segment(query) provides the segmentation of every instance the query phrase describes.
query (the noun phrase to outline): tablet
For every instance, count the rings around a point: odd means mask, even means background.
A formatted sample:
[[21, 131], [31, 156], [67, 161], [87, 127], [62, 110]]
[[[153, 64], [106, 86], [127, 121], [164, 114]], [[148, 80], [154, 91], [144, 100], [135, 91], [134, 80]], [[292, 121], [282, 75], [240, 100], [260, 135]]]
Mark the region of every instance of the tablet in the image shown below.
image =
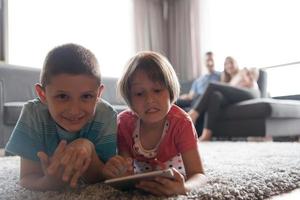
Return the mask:
[[174, 178], [174, 174], [171, 168], [168, 168], [170, 169], [154, 171], [150, 172], [132, 175], [118, 178], [109, 179], [104, 182], [104, 183], [109, 185], [117, 189], [122, 190], [126, 190], [134, 188], [136, 184], [140, 181], [145, 180], [151, 180], [158, 176], [166, 177], [172, 179]]

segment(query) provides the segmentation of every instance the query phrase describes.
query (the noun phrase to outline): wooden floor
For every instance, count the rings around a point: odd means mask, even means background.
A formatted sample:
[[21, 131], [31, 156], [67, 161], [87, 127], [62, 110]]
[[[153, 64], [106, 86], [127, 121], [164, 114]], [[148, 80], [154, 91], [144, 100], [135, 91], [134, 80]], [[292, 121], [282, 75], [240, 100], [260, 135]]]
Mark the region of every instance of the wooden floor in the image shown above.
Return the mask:
[[4, 155], [4, 149], [1, 149], [0, 147], [0, 157], [3, 157]]
[[300, 189], [298, 189], [291, 191], [292, 192], [282, 194], [277, 196], [275, 196], [269, 199], [270, 200], [300, 200]]

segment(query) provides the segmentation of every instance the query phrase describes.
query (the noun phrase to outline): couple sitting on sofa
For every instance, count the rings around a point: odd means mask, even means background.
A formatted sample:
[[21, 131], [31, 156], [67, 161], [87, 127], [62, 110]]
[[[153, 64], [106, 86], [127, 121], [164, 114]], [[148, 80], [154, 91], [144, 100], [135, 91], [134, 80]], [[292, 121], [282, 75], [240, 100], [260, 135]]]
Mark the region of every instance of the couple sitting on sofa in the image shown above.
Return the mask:
[[[236, 61], [231, 57], [226, 57], [224, 65], [224, 71], [221, 75], [220, 79], [221, 83], [217, 83], [218, 72], [214, 72], [214, 66], [211, 52], [206, 53], [206, 65], [209, 71], [209, 74], [196, 80], [193, 84], [190, 93], [182, 95], [178, 103], [179, 106], [187, 106], [187, 104], [182, 104], [183, 101], [190, 100], [191, 104], [188, 106], [191, 108], [188, 112], [196, 126], [200, 142], [210, 140], [213, 134], [212, 130], [215, 122], [217, 120], [220, 109], [227, 105], [236, 103], [245, 100], [260, 97], [260, 92], [257, 83], [259, 74], [258, 70], [253, 68], [249, 69], [245, 68], [239, 69]], [[195, 86], [197, 82], [202, 84], [203, 92], [195, 96]], [[203, 129], [199, 129], [199, 123], [203, 123], [201, 119], [204, 117]]]

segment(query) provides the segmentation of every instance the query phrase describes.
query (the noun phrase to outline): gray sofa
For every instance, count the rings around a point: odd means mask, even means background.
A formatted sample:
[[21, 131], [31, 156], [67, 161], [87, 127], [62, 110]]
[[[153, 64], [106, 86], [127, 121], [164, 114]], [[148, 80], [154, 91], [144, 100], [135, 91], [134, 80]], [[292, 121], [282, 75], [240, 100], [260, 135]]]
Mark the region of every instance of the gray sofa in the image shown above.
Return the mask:
[[218, 120], [213, 130], [215, 137], [237, 137], [260, 136], [285, 137], [289, 136], [300, 136], [300, 101], [292, 100], [287, 100], [268, 98], [267, 89], [267, 74], [264, 70], [260, 70], [258, 83], [261, 93], [261, 98], [243, 101], [224, 108], [221, 112]]
[[[264, 70], [260, 70], [258, 83], [261, 93], [261, 98], [244, 101], [228, 106], [221, 110], [221, 112], [214, 128], [213, 129], [214, 137], [219, 138], [244, 138], [250, 136], [272, 136], [280, 139], [282, 138], [294, 136], [300, 136], [300, 99], [296, 100], [288, 100], [283, 97], [280, 99], [269, 98], [267, 91], [267, 74]], [[201, 135], [203, 123], [203, 118], [199, 118], [196, 125], [198, 135]], [[181, 89], [183, 89], [182, 93], [187, 93], [191, 85], [191, 82], [186, 82]], [[189, 111], [189, 108], [184, 109]]]
[[[266, 76], [265, 72], [261, 70], [258, 83], [262, 93], [262, 98], [245, 101], [226, 107], [222, 111], [214, 129], [214, 135], [218, 137], [236, 137], [259, 136], [264, 136], [268, 135], [275, 136], [300, 136], [300, 101], [292, 100], [283, 100], [267, 98], [266, 85]], [[3, 64], [0, 63], [0, 148], [4, 147], [9, 138], [13, 128], [17, 121], [23, 105], [27, 100], [35, 98], [34, 84], [39, 81], [39, 69]], [[103, 94], [103, 98], [112, 104], [118, 112], [125, 109], [127, 107], [121, 99], [116, 96], [116, 78], [107, 78], [103, 77], [103, 83], [105, 86], [105, 90]], [[188, 91], [190, 87], [191, 82], [182, 83], [182, 90]]]
[[[11, 65], [0, 63], [0, 148], [3, 148], [8, 140], [13, 129], [13, 128], [17, 121], [23, 105], [25, 102], [36, 97], [34, 89], [34, 84], [39, 82], [39, 78], [40, 70], [35, 68], [31, 68]], [[111, 103], [118, 112], [125, 109], [127, 107], [124, 102], [117, 97], [116, 92], [116, 86], [117, 78], [109, 78], [103, 77], [102, 81], [105, 86], [103, 98]]]
[[233, 105], [229, 106], [222, 111], [215, 127], [214, 128], [214, 136], [219, 137], [236, 137], [259, 136], [270, 136], [277, 137], [296, 136], [300, 136], [300, 101], [290, 100], [282, 100], [267, 98], [259, 98], [261, 99], [256, 99], [244, 101]]

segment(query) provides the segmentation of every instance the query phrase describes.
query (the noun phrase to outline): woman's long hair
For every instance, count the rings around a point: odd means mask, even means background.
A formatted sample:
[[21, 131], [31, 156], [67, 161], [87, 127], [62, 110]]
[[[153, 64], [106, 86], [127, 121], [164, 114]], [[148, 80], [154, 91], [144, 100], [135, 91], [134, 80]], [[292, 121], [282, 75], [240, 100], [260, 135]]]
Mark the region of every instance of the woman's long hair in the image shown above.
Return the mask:
[[[221, 75], [221, 82], [223, 82], [227, 83], [231, 81], [232, 77], [238, 73], [239, 69], [237, 62], [233, 57], [229, 56], [225, 58], [224, 66], [224, 70]], [[235, 74], [230, 74], [226, 71], [225, 67], [225, 63], [227, 62], [231, 62], [234, 68], [235, 69], [237, 70], [233, 73]]]

